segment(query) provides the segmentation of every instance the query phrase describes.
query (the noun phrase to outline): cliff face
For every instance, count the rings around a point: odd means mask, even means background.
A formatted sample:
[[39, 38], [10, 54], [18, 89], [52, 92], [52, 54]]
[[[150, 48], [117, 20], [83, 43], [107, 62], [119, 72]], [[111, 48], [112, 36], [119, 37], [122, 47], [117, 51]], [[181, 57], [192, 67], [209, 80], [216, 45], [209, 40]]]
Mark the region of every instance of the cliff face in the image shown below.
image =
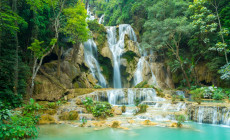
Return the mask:
[[[93, 88], [98, 82], [87, 64], [85, 60], [85, 55], [84, 51], [86, 51], [83, 45], [81, 44], [78, 52], [74, 52], [73, 48], [66, 49], [61, 57], [60, 68], [60, 76], [57, 75], [58, 60], [52, 60], [42, 65], [39, 74], [36, 79], [35, 92], [35, 98], [39, 100], [56, 100], [60, 98], [66, 94], [67, 89], [82, 88]], [[122, 84], [124, 88], [129, 88], [134, 87], [134, 75], [136, 71], [138, 62], [141, 57], [139, 50], [139, 45], [137, 42], [133, 41], [125, 34], [124, 48], [121, 57], [121, 63], [120, 67]], [[142, 72], [143, 81], [148, 81], [149, 86], [153, 84], [152, 73], [156, 76], [157, 83], [160, 88], [174, 88], [174, 86], [171, 77], [170, 69], [161, 62], [157, 62], [154, 56], [150, 55], [145, 57], [145, 61], [149, 64], [147, 64], [143, 67]], [[102, 40], [98, 33], [93, 34], [93, 38], [97, 47], [97, 53], [96, 57], [95, 57], [100, 65], [100, 70], [106, 81], [108, 87], [113, 87], [113, 54], [110, 49], [108, 44], [107, 37], [103, 35], [104, 38]], [[104, 34], [105, 27], [104, 26], [103, 33]]]

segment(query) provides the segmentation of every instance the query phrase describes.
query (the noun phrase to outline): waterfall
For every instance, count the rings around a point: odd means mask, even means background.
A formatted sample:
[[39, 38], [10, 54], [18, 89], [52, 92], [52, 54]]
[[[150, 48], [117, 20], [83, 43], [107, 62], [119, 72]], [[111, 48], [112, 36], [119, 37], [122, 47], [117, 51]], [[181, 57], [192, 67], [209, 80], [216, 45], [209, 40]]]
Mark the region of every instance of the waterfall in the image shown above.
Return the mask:
[[121, 24], [123, 25], [119, 25], [119, 38], [117, 41], [116, 26], [112, 27], [108, 27], [107, 30], [107, 35], [109, 47], [113, 55], [113, 80], [114, 88], [122, 88], [121, 78], [120, 69], [120, 58], [123, 52], [124, 48], [125, 35], [127, 34], [131, 40], [136, 41], [137, 41], [137, 39], [134, 31], [130, 25], [126, 24]]
[[93, 13], [91, 13], [90, 9], [90, 5], [88, 5], [87, 8], [87, 12], [88, 18], [87, 16], [86, 20], [95, 20], [95, 15], [94, 17]]
[[94, 78], [98, 79], [99, 85], [100, 85], [105, 88], [106, 86], [106, 81], [104, 77], [101, 72], [99, 63], [98, 62], [96, 58], [97, 58], [97, 47], [94, 41], [92, 40], [94, 39], [89, 39], [88, 41], [84, 43], [84, 51], [85, 61], [89, 67], [92, 74]]
[[184, 91], [176, 91], [176, 94], [179, 96], [183, 96], [183, 98], [185, 98], [185, 94]]
[[155, 75], [154, 75], [152, 70], [149, 64], [145, 59], [145, 56], [142, 56], [139, 60], [137, 64], [137, 68], [134, 74], [134, 84], [135, 86], [141, 82], [143, 81], [143, 79], [142, 75], [144, 66], [146, 66], [150, 68], [151, 73], [152, 77], [153, 85], [157, 85], [157, 83]]
[[104, 20], [104, 15], [105, 17], [104, 13], [100, 18], [98, 22], [100, 23], [98, 24], [103, 24]]
[[217, 124], [218, 120], [218, 117], [217, 119], [218, 115], [219, 107], [217, 107], [214, 109], [212, 122], [213, 124]]
[[203, 122], [203, 117], [204, 111], [204, 107], [201, 107], [200, 105], [198, 112], [198, 122], [201, 123]]

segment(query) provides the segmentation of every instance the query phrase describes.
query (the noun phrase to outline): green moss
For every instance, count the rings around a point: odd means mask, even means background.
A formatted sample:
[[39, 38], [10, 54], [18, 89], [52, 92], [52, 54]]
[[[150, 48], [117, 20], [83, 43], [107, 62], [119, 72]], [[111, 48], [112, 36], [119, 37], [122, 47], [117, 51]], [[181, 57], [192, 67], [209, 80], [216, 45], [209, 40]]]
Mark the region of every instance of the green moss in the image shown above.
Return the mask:
[[121, 56], [121, 57], [126, 59], [128, 62], [129, 63], [134, 60], [135, 57], [137, 57], [136, 53], [135, 53], [132, 51], [128, 51]]
[[110, 81], [112, 79], [113, 75], [113, 70], [112, 72], [113, 69], [111, 60], [108, 58], [104, 57], [100, 54], [98, 54], [98, 60], [100, 64], [100, 66], [101, 66], [103, 70], [102, 69], [102, 73], [105, 77], [107, 81]]
[[95, 21], [89, 21], [88, 24], [89, 29], [93, 32], [93, 35], [94, 39], [97, 43], [97, 46], [99, 53], [105, 45], [107, 37], [106, 38], [107, 33], [105, 28], [104, 25], [98, 23], [97, 20], [93, 20]]
[[75, 84], [74, 82], [74, 87], [77, 88], [79, 88], [79, 84], [76, 82]]
[[136, 88], [146, 88], [147, 82], [148, 81], [143, 81], [141, 82], [134, 87]]

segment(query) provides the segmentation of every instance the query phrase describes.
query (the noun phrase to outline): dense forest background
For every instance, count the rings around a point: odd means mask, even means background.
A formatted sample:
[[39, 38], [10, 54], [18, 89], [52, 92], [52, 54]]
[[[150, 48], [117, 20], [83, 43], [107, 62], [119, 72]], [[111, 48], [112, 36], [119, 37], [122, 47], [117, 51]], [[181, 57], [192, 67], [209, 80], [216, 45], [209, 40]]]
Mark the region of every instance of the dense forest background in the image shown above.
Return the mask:
[[[85, 20], [87, 16], [86, 6], [89, 4], [95, 15], [100, 18], [105, 13], [104, 25], [107, 26], [122, 24], [131, 24], [138, 36], [138, 40], [143, 48], [153, 50], [156, 54], [165, 59], [165, 63], [170, 66], [173, 73], [178, 77], [182, 77], [180, 82], [177, 82], [177, 87], [190, 87], [201, 84], [208, 85], [214, 85], [222, 87], [229, 87], [230, 72], [229, 55], [229, 47], [230, 39], [229, 35], [230, 23], [230, 2], [227, 0], [194, 1], [184, 0], [67, 0], [2, 0], [0, 4], [1, 5], [0, 50], [0, 97], [2, 102], [13, 108], [19, 106], [22, 102], [22, 97], [26, 95], [32, 95], [35, 79], [41, 65], [53, 59], [61, 60], [61, 49], [64, 48], [74, 47], [77, 52], [80, 44], [91, 37], [87, 22]], [[209, 75], [216, 78], [208, 81], [198, 82], [199, 77], [197, 77], [195, 69], [198, 64], [205, 65], [208, 69]]]

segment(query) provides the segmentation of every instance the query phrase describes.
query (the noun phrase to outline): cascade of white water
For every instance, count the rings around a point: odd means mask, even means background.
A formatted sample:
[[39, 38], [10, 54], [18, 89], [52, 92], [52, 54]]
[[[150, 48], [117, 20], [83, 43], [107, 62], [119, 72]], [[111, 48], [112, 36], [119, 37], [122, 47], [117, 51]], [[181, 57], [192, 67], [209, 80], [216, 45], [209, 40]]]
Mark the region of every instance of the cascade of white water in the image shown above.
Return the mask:
[[182, 97], [185, 98], [185, 94], [184, 91], [176, 91], [176, 94], [180, 96], [184, 96]]
[[137, 68], [134, 74], [134, 84], [135, 86], [141, 82], [143, 81], [142, 72], [143, 74], [143, 68], [147, 66], [148, 68], [149, 66], [151, 72], [152, 78], [152, 82], [153, 80], [152, 84], [155, 85], [157, 85], [157, 83], [155, 75], [154, 75], [152, 70], [149, 64], [145, 59], [145, 56], [142, 56], [139, 60], [137, 66]]
[[104, 77], [101, 72], [99, 63], [98, 62], [96, 58], [97, 56], [97, 47], [95, 43], [92, 39], [89, 39], [88, 41], [84, 43], [84, 51], [85, 61], [89, 67], [92, 74], [97, 80], [98, 78], [99, 85], [100, 85], [105, 88], [106, 86], [106, 81]]
[[104, 13], [100, 18], [98, 22], [99, 24], [103, 24], [104, 20], [104, 15], [105, 17]]
[[123, 52], [124, 48], [125, 35], [127, 34], [131, 40], [136, 41], [137, 41], [137, 39], [134, 31], [130, 25], [126, 24], [121, 24], [123, 25], [119, 25], [119, 40], [117, 40], [116, 35], [116, 27], [108, 27], [107, 30], [107, 35], [109, 47], [113, 55], [113, 68], [114, 66], [113, 73], [113, 80], [114, 88], [122, 88], [121, 78], [120, 69], [120, 58]]
[[230, 109], [228, 108], [226, 108], [222, 110], [222, 123], [223, 125], [227, 125], [230, 126]]
[[198, 122], [201, 123], [203, 122], [203, 117], [204, 111], [204, 107], [202, 107], [200, 106], [198, 110], [198, 117], [197, 115], [198, 119]]
[[213, 113], [213, 115], [212, 121], [213, 119], [212, 123], [214, 124], [217, 124], [218, 119], [217, 121], [218, 117], [217, 119], [218, 115], [219, 107], [217, 107], [214, 109], [212, 115]]
[[95, 17], [91, 11], [90, 10], [90, 5], [88, 5], [87, 8], [87, 12], [88, 18], [87, 16], [86, 20], [94, 20], [95, 18]]
[[110, 104], [115, 105], [120, 104], [119, 100], [120, 102], [120, 99], [125, 98], [125, 94], [122, 89], [118, 89], [116, 90], [111, 90], [107, 91], [108, 101]]

